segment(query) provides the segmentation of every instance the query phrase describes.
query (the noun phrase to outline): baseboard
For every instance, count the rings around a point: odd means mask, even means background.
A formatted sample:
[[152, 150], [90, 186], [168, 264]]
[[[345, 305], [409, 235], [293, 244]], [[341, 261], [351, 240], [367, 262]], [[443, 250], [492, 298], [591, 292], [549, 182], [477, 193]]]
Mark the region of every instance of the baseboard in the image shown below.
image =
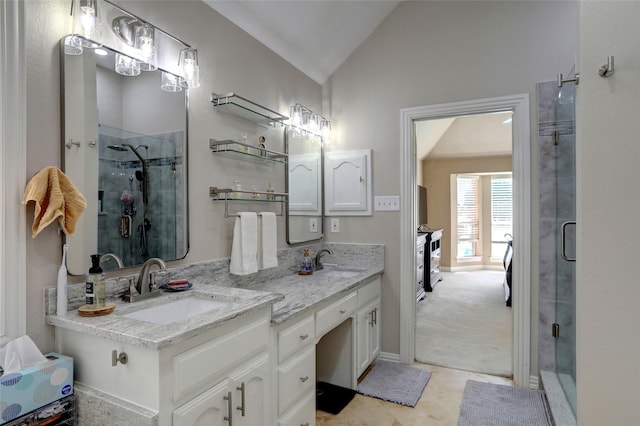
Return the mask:
[[395, 353], [380, 352], [378, 356], [378, 359], [383, 361], [396, 362], [400, 362], [400, 355]]

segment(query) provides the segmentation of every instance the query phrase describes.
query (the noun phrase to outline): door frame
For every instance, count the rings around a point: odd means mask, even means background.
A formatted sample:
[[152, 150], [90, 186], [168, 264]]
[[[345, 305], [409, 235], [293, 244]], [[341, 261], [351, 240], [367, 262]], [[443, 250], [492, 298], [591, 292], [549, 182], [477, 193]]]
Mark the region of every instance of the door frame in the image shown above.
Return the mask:
[[521, 266], [515, 268], [512, 289], [513, 331], [513, 379], [517, 386], [530, 388], [531, 344], [531, 203], [531, 149], [529, 93], [508, 96], [406, 108], [400, 109], [401, 171], [400, 241], [401, 245], [400, 328], [400, 363], [409, 364], [414, 363], [415, 349], [415, 314], [416, 310], [415, 291], [416, 271], [415, 267], [416, 251], [415, 238], [416, 208], [416, 164], [415, 121], [503, 111], [512, 111], [512, 140], [513, 150], [512, 155], [514, 218], [513, 225], [514, 264]]

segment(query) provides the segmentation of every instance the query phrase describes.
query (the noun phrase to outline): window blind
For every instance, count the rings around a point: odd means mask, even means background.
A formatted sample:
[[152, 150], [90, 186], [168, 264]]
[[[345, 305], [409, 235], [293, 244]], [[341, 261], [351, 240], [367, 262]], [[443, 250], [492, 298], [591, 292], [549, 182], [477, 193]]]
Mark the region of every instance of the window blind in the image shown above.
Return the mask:
[[457, 177], [457, 215], [458, 253], [458, 257], [471, 256], [476, 256], [476, 244], [479, 239], [479, 177], [474, 175], [461, 175]]

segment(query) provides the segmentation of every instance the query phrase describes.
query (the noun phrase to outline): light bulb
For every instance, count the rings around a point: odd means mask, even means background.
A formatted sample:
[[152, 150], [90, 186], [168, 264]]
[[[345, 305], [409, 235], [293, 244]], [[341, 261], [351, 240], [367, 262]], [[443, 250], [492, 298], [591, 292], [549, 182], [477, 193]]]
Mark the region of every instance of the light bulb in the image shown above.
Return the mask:
[[118, 53], [116, 56], [115, 71], [119, 74], [127, 76], [138, 76], [141, 72], [139, 62], [135, 59]]
[[323, 142], [328, 142], [330, 136], [331, 130], [331, 124], [329, 120], [323, 119], [321, 123], [321, 133], [323, 140]]
[[155, 29], [150, 24], [144, 23], [137, 26], [135, 30], [134, 47], [140, 51], [140, 57], [141, 61], [140, 65], [140, 69], [144, 71], [155, 71], [157, 68], [157, 51], [155, 43]]
[[99, 10], [97, 6], [97, 0], [79, 0], [79, 21], [82, 28], [82, 33], [83, 39], [82, 43], [83, 47], [92, 48], [96, 48], [101, 46], [100, 40], [102, 35], [102, 30], [99, 15]]
[[302, 109], [301, 105], [297, 104], [291, 107], [291, 123], [293, 126], [300, 127], [302, 124]]
[[183, 73], [183, 78], [181, 81], [181, 86], [191, 89], [199, 87], [200, 84], [199, 79], [199, 69], [197, 49], [186, 48], [181, 50], [180, 57], [180, 62]]
[[167, 72], [163, 71], [161, 77], [161, 89], [168, 92], [180, 92], [183, 90], [180, 84], [180, 77]]

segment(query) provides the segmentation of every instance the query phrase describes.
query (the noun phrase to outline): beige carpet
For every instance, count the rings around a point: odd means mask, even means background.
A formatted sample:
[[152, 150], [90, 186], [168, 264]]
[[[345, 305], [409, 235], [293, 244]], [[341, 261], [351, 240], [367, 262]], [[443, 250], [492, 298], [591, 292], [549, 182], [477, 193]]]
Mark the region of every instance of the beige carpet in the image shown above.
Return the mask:
[[497, 271], [475, 271], [473, 272], [443, 273], [443, 279], [425, 299], [417, 304], [416, 315], [416, 340], [415, 359], [420, 362], [469, 371], [506, 377], [512, 377], [512, 309], [505, 306], [502, 284], [504, 273]]

